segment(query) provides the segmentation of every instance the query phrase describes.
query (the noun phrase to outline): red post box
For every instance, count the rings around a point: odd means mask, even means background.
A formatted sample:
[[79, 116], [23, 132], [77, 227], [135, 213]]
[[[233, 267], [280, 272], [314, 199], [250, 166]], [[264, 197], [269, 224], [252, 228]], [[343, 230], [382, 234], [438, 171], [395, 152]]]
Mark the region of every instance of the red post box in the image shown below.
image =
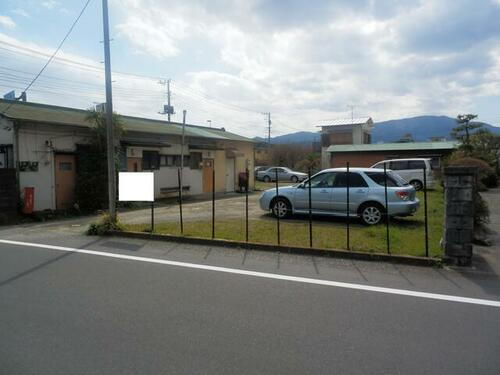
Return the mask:
[[34, 205], [34, 187], [25, 187], [24, 190], [24, 203], [22, 211], [25, 214], [29, 214], [33, 213]]

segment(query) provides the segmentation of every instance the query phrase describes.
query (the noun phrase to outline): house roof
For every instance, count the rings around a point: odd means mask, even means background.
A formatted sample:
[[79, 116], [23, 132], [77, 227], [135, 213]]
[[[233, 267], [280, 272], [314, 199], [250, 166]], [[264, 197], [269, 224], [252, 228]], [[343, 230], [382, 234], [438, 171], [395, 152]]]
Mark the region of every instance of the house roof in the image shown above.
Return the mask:
[[347, 145], [332, 145], [327, 148], [327, 152], [335, 153], [336, 152], [359, 152], [382, 151], [399, 151], [422, 150], [438, 150], [453, 149], [458, 146], [458, 142], [448, 141], [442, 141], [440, 142], [418, 142], [396, 143], [365, 144]]
[[[66, 125], [89, 128], [94, 125], [86, 120], [87, 110], [28, 102], [13, 101], [0, 99], [0, 114], [10, 119], [17, 120], [47, 123], [64, 126]], [[163, 135], [182, 135], [182, 124], [178, 123], [130, 116], [121, 116], [123, 127], [125, 131], [132, 131]], [[189, 124], [186, 124], [185, 131], [185, 136], [190, 137], [194, 137], [209, 138], [219, 140], [233, 140], [238, 141], [253, 142], [253, 140], [218, 128], [211, 128]]]
[[318, 127], [336, 126], [349, 125], [354, 125], [373, 124], [371, 117], [358, 117], [356, 118], [346, 118], [330, 120], [323, 120], [319, 122]]

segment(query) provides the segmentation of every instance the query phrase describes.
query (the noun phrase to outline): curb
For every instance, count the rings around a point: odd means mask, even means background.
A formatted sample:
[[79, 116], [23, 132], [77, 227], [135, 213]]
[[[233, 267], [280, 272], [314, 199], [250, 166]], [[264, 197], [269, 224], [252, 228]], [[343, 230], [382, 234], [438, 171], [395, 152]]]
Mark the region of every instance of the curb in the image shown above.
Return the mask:
[[163, 234], [153, 234], [141, 232], [123, 231], [111, 231], [107, 234], [114, 236], [128, 238], [133, 238], [146, 240], [165, 241], [192, 244], [221, 246], [224, 247], [249, 249], [274, 252], [284, 252], [292, 254], [340, 258], [371, 261], [380, 261], [384, 262], [418, 266], [442, 267], [443, 261], [441, 258], [430, 258], [414, 256], [400, 255], [392, 255], [383, 253], [352, 251], [336, 249], [316, 248], [277, 245], [238, 241], [222, 239], [212, 239], [197, 237], [188, 237]]

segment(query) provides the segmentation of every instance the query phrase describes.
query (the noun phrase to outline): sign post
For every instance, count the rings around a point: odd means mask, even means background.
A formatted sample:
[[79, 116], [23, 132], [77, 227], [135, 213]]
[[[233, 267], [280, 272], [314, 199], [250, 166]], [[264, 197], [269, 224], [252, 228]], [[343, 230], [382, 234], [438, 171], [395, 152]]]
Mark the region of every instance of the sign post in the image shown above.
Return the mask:
[[151, 234], [154, 230], [154, 172], [119, 172], [119, 201], [136, 201], [151, 202]]

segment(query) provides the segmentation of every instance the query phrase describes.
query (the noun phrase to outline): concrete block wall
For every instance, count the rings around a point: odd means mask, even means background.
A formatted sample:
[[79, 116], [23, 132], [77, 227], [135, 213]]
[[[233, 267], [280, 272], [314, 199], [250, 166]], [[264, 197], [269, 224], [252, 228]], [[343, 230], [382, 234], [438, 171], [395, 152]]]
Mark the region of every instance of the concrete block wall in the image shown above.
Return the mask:
[[445, 220], [442, 246], [443, 246], [445, 257], [451, 263], [459, 265], [470, 265], [474, 247], [472, 244], [474, 232], [474, 204], [476, 189], [476, 181], [477, 169], [474, 167], [445, 167], [444, 172], [445, 202]]

